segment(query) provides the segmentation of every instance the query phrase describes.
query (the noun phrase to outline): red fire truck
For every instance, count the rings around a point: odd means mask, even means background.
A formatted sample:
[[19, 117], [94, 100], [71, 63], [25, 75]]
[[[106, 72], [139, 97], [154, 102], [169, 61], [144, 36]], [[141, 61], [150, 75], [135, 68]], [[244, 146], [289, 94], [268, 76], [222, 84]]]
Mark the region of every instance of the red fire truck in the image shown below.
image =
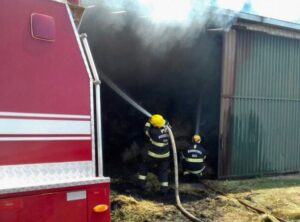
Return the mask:
[[101, 136], [100, 83], [91, 55], [85, 35], [78, 35], [68, 4], [50, 0], [1, 0], [0, 15], [0, 26], [2, 30], [0, 40], [0, 194], [0, 222], [105, 222], [110, 221], [109, 201], [109, 178], [103, 176]]

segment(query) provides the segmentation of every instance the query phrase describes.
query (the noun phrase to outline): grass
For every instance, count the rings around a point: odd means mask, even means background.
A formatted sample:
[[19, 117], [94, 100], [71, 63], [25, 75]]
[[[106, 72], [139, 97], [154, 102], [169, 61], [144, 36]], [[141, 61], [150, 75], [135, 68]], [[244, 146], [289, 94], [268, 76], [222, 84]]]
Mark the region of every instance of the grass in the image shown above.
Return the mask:
[[266, 211], [278, 217], [286, 220], [290, 222], [300, 222], [300, 177], [299, 173], [294, 175], [284, 176], [243, 180], [221, 181], [207, 181], [209, 184], [222, 191], [249, 202], [253, 206], [257, 207]]
[[221, 189], [224, 192], [234, 193], [245, 192], [253, 190], [269, 189], [280, 188], [295, 187], [300, 186], [300, 174], [296, 174], [294, 175], [284, 176], [274, 177], [258, 178], [254, 179], [238, 180], [213, 181], [206, 181], [217, 188]]

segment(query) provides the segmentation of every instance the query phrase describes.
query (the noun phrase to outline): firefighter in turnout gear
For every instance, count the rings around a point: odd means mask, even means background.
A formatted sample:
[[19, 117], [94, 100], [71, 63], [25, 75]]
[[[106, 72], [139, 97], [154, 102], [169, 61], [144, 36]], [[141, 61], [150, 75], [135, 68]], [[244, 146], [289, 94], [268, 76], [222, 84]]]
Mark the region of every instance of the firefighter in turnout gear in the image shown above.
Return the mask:
[[201, 143], [201, 139], [200, 135], [194, 135], [192, 141], [193, 142], [191, 146], [190, 146], [182, 152], [182, 160], [183, 174], [185, 178], [189, 181], [195, 179], [193, 178], [200, 179], [205, 168], [206, 167], [204, 162], [206, 158], [207, 152], [200, 144]]
[[138, 179], [141, 189], [145, 189], [147, 172], [149, 168], [155, 167], [158, 172], [158, 178], [160, 182], [160, 190], [161, 194], [165, 194], [168, 190], [168, 175], [170, 154], [169, 135], [166, 127], [168, 123], [161, 115], [155, 114], [157, 115], [153, 115], [145, 125], [144, 130], [145, 133], [148, 138], [147, 154], [145, 156], [138, 175]]

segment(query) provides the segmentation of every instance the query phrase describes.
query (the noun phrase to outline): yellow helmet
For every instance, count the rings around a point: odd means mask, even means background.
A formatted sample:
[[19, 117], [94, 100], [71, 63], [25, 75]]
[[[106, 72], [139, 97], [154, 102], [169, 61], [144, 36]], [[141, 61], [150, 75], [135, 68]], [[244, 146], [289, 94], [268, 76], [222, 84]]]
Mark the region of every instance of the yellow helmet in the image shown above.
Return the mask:
[[201, 136], [197, 134], [193, 136], [193, 142], [198, 143], [202, 142], [201, 141]]
[[160, 128], [164, 126], [166, 122], [167, 121], [163, 118], [164, 117], [158, 114], [154, 114], [156, 115], [152, 115], [150, 119], [150, 123], [155, 127], [159, 127]]

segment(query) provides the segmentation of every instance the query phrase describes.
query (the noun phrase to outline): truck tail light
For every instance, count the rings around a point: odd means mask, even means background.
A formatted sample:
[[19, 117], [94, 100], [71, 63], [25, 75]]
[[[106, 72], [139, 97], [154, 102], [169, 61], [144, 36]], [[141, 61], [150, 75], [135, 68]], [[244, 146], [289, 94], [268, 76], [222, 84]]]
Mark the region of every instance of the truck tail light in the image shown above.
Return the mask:
[[100, 213], [104, 212], [108, 210], [108, 205], [104, 204], [98, 204], [100, 205], [96, 205], [93, 209], [94, 212], [96, 213]]

